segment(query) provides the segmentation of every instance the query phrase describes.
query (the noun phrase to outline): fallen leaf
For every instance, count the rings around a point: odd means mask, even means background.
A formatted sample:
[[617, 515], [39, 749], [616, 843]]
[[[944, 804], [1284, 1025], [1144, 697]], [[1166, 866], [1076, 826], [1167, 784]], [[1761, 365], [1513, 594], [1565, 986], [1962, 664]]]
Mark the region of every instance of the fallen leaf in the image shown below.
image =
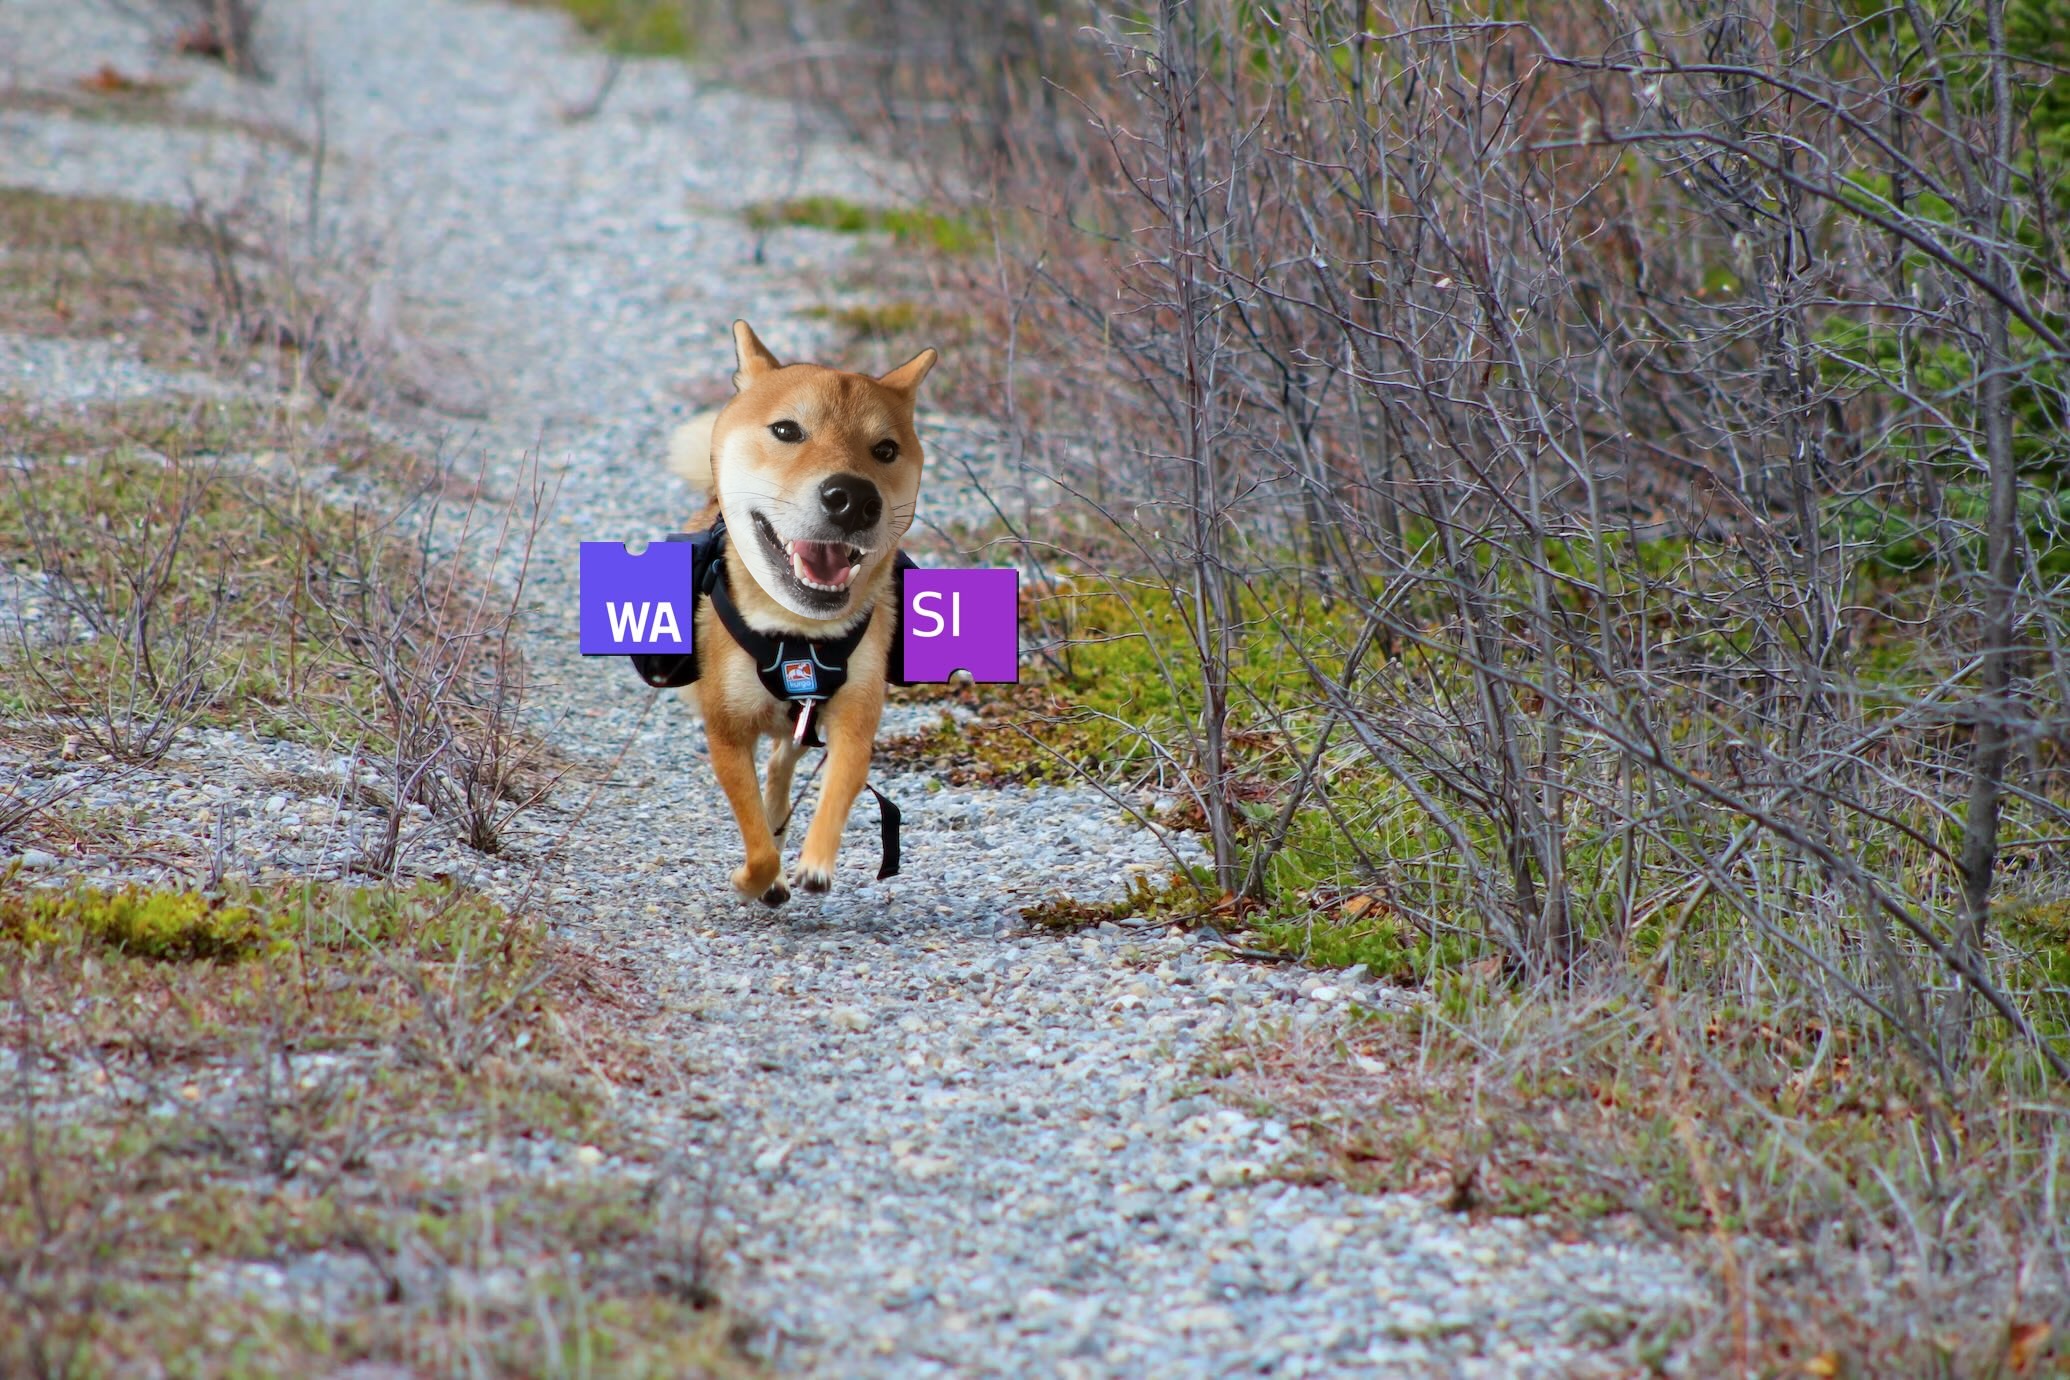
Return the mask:
[[1841, 1374], [1841, 1364], [1837, 1353], [1827, 1351], [1809, 1360], [1803, 1366], [1804, 1373], [1829, 1380]]
[[135, 92], [143, 86], [142, 82], [120, 71], [112, 65], [104, 63], [93, 73], [80, 78], [77, 84], [84, 90], [97, 93], [114, 94]]
[[2034, 1322], [2014, 1325], [2011, 1330], [2007, 1358], [2012, 1373], [2016, 1375], [2028, 1375], [2038, 1355], [2052, 1334], [2052, 1328], [2048, 1322]]

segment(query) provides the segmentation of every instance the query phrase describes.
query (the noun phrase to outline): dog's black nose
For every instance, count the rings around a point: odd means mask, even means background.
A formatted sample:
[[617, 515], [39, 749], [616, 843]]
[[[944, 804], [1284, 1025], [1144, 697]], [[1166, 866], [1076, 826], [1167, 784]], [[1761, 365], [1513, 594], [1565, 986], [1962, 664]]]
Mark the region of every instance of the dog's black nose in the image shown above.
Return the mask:
[[843, 474], [830, 478], [820, 486], [820, 495], [824, 511], [834, 524], [846, 533], [853, 533], [874, 525], [880, 519], [883, 509], [882, 499], [875, 485], [863, 477]]

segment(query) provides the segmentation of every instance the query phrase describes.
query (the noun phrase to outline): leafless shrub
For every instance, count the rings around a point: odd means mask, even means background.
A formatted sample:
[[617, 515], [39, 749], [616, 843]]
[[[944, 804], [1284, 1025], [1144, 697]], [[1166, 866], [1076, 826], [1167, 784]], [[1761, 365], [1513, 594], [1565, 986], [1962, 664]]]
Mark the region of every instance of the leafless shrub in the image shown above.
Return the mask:
[[219, 476], [215, 462], [178, 452], [166, 456], [143, 502], [126, 505], [127, 522], [78, 522], [82, 506], [53, 504], [44, 486], [70, 489], [93, 480], [20, 465], [5, 470], [7, 499], [56, 618], [44, 620], [61, 643], [83, 631], [87, 643], [52, 658], [48, 626], [33, 629], [18, 615], [13, 664], [39, 687], [64, 720], [101, 751], [125, 762], [156, 762], [207, 705], [212, 681], [221, 676], [222, 617], [232, 573], [224, 552], [197, 548], [196, 517]]
[[[1266, 888], [1272, 857], [1240, 828], [1230, 724], [1276, 713], [1315, 751], [1424, 819], [1451, 859], [1427, 909], [1466, 913], [1522, 972], [1559, 973], [1631, 950], [1652, 886], [1682, 882], [1877, 1011], [1929, 1066], [1959, 1063], [1973, 996], [2063, 1070], [1989, 972], [1984, 907], [2004, 809], [2044, 836], [2064, 820], [2049, 771], [2008, 789], [2012, 745], [2062, 737], [2061, 605], [2039, 559], [2056, 548], [2052, 462], [1995, 418], [2059, 429], [2064, 405], [2044, 303], [2059, 291], [2052, 193], [2016, 171], [2027, 110], [2008, 92], [2014, 59], [1984, 21], [1937, 20], [1917, 85], [1839, 18], [1795, 26], [1785, 42], [1733, 8], [1631, 10], [1530, 26], [1317, 2], [1276, 17], [1200, 4], [1103, 27], [1120, 80], [1080, 94], [1094, 137], [1082, 190], [1051, 176], [1055, 147], [1012, 151], [1006, 168], [1055, 224], [1095, 224], [1112, 239], [1044, 238], [1026, 281], [1064, 309], [1046, 355], [1137, 401], [1134, 415], [1097, 414], [1134, 443], [1135, 472], [1087, 471], [1072, 451], [1113, 453], [1106, 436], [1031, 436], [1152, 581], [1177, 593], [1210, 839], [1224, 886]], [[1232, 678], [1232, 650], [1259, 637], [1282, 638], [1313, 676], [1314, 702], [1291, 708]], [[1818, 923], [1780, 926], [1777, 894], [1741, 888], [1748, 869], [1791, 891], [1817, 889]], [[1908, 650], [1904, 675], [1869, 660], [1898, 642]]]
[[482, 980], [492, 961], [483, 951], [498, 948], [499, 938], [483, 930], [461, 935], [445, 971], [433, 982], [421, 966], [398, 970], [417, 998], [419, 1019], [413, 1024], [409, 1047], [414, 1056], [459, 1073], [471, 1073], [510, 1033], [516, 1012], [555, 976], [550, 962], [541, 962], [507, 991], [497, 992]]
[[[1531, 4], [1500, 20], [1453, 4], [1319, 0], [1267, 8], [1212, 0], [1118, 13], [1086, 5], [1037, 40], [1006, 42], [976, 89], [1024, 115], [1058, 99], [1072, 119], [974, 122], [998, 137], [947, 175], [1002, 210], [997, 250], [960, 278], [989, 302], [986, 392], [1009, 400], [1020, 452], [1085, 500], [1043, 534], [1129, 603], [1182, 713], [1154, 726], [1198, 794], [1220, 886], [1296, 912], [1327, 884], [1376, 894], [1421, 943], [1482, 947], [1541, 1001], [1607, 984], [1641, 1006], [1799, 1011], [1873, 1035], [1875, 1057], [2011, 1139], [1966, 1166], [2045, 1143], [2002, 1109], [2070, 1082], [2062, 987], [2033, 956], [2061, 946], [2059, 915], [2070, 716], [2062, 465], [2066, 444], [2064, 185], [2059, 37], [2042, 7], [2010, 0], [1937, 8], [1634, 1], [1590, 9]], [[1952, 1226], [1909, 1260], [1947, 1265], [1944, 1322], [1959, 1327], [1961, 1283], [2006, 1266], [2005, 1240]], [[1958, 1150], [1926, 1135], [1887, 1220], [1938, 1212]], [[947, 91], [966, 72], [955, 54], [883, 52], [886, 92]], [[917, 0], [829, 8], [865, 27], [939, 11]], [[898, 140], [955, 149], [910, 108], [884, 106]], [[2037, 1241], [2052, 1203], [2027, 1182], [2006, 1208]], [[2058, 1287], [2026, 1306], [2060, 1313]]]
[[362, 859], [365, 869], [388, 876], [401, 862], [412, 807], [458, 827], [469, 846], [493, 854], [511, 820], [544, 797], [556, 775], [546, 764], [543, 745], [522, 723], [526, 671], [516, 632], [525, 579], [550, 498], [534, 467], [521, 493], [491, 510], [477, 482], [449, 513], [443, 472], [391, 513], [358, 512], [343, 549], [321, 553], [326, 572], [310, 589], [311, 601], [329, 625], [327, 636], [377, 687], [375, 710], [359, 715], [362, 734], [354, 755], [379, 760], [386, 783], [386, 823]]
[[527, 672], [518, 639], [518, 614], [541, 528], [550, 504], [550, 492], [537, 472], [536, 457], [521, 494], [500, 510], [487, 555], [490, 578], [505, 581], [491, 606], [486, 595], [472, 617], [485, 621], [470, 676], [450, 709], [455, 726], [445, 777], [447, 809], [458, 818], [467, 845], [490, 855], [500, 851], [504, 832], [512, 819], [544, 798], [562, 773], [548, 762], [544, 741], [523, 723]]
[[[193, 334], [208, 345], [218, 365], [245, 374], [256, 368], [288, 395], [321, 398], [333, 406], [361, 404], [378, 395], [393, 353], [384, 348], [372, 319], [366, 288], [351, 286], [352, 266], [313, 260], [305, 250], [305, 229], [243, 207], [224, 207], [197, 200], [185, 213], [187, 241], [203, 266], [203, 274], [171, 305]], [[312, 164], [309, 220], [316, 220], [322, 175], [320, 157]]]

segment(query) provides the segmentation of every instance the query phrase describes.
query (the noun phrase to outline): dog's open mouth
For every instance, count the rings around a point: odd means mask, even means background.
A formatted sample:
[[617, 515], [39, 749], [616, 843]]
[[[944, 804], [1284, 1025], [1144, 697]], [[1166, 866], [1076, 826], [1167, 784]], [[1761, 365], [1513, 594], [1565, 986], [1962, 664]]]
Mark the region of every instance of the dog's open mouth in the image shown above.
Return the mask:
[[847, 590], [867, 552], [863, 549], [844, 542], [796, 540], [782, 541], [765, 517], [757, 513], [753, 520], [759, 536], [771, 553], [786, 563], [793, 580], [808, 590], [823, 594], [838, 594]]

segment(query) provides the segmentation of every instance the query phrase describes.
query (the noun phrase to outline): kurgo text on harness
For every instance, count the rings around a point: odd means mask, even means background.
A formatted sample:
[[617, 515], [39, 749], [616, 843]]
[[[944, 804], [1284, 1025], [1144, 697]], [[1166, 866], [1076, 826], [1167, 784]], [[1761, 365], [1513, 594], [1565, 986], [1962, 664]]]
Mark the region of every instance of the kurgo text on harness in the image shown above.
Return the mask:
[[[722, 518], [704, 533], [672, 535], [633, 555], [619, 542], [581, 542], [579, 561], [579, 630], [582, 655], [628, 655], [641, 679], [660, 689], [692, 684], [700, 675], [694, 636], [697, 602], [708, 599], [727, 634], [753, 658], [763, 689], [789, 707], [796, 743], [822, 747], [814, 723], [815, 709], [845, 685], [849, 660], [870, 624], [869, 609], [841, 636], [816, 640], [760, 632], [747, 624], [732, 600], [724, 559], [726, 529]], [[962, 670], [978, 682], [1010, 683], [1018, 680], [1018, 573], [1012, 569], [922, 569], [900, 552], [892, 581], [901, 617], [890, 651], [889, 680], [895, 684], [941, 683]], [[879, 804], [883, 851], [879, 880], [898, 873], [898, 807], [870, 786]]]

